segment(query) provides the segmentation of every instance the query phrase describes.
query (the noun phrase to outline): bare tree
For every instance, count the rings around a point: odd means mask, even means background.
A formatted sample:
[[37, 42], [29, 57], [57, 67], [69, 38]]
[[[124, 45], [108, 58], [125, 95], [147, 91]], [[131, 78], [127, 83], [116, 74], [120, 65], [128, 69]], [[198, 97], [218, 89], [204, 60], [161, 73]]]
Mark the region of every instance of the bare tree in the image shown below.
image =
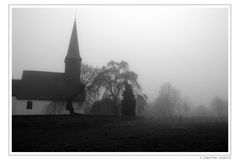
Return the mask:
[[101, 87], [97, 81], [96, 81], [95, 77], [99, 74], [100, 70], [99, 68], [93, 67], [89, 65], [85, 64], [82, 64], [81, 71], [81, 82], [84, 86], [86, 90], [86, 97], [85, 102], [89, 105], [90, 105], [94, 102], [96, 98], [99, 94], [100, 87]]
[[218, 97], [215, 97], [212, 101], [211, 105], [213, 112], [213, 114], [214, 112], [216, 116], [220, 118], [227, 118], [228, 116], [228, 104], [227, 100], [222, 99]]
[[129, 71], [129, 66], [127, 62], [123, 61], [119, 62], [111, 61], [107, 64], [107, 66], [102, 67], [101, 71], [99, 73], [95, 78], [94, 80], [96, 83], [96, 85], [102, 86], [106, 89], [104, 97], [107, 98], [112, 98], [113, 100], [113, 106], [115, 110], [116, 114], [119, 114], [117, 113], [118, 111], [117, 102], [119, 98], [124, 87], [124, 82], [126, 81], [132, 86], [140, 90], [141, 88], [138, 82], [137, 81], [137, 75], [135, 72], [131, 71]]
[[159, 96], [154, 104], [157, 110], [158, 114], [165, 117], [172, 117], [176, 112], [177, 106], [179, 106], [181, 102], [180, 95], [179, 91], [175, 88], [169, 83], [166, 83], [162, 85], [161, 88], [159, 92]]
[[189, 117], [191, 116], [192, 108], [192, 104], [190, 100], [182, 99], [181, 102], [181, 104], [177, 106], [177, 113], [179, 117], [184, 118]]

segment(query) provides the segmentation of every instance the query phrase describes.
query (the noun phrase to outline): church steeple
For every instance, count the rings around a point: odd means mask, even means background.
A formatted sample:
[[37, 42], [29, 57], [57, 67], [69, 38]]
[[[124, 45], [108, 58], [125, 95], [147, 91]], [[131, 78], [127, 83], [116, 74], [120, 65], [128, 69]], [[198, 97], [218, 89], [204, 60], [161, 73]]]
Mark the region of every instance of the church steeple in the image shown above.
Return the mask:
[[66, 59], [81, 59], [79, 51], [78, 38], [77, 33], [76, 18], [75, 19], [74, 24], [72, 32], [70, 41], [68, 50], [67, 55], [65, 59], [66, 62]]
[[76, 19], [75, 19], [73, 27], [70, 41], [67, 54], [65, 58], [65, 74], [66, 78], [69, 83], [80, 83], [81, 64], [82, 59], [81, 58], [79, 52], [78, 38], [77, 33]]

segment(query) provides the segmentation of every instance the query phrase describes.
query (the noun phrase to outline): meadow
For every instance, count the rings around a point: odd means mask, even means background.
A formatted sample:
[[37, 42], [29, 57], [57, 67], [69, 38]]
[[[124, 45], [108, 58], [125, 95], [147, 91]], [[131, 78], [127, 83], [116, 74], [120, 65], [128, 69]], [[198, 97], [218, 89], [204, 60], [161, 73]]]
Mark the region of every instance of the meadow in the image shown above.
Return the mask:
[[15, 152], [228, 152], [228, 123], [225, 121], [221, 121], [213, 118], [163, 119], [141, 117], [131, 118], [126, 117], [121, 119], [119, 117], [111, 116], [79, 115], [36, 115], [32, 116], [12, 116], [12, 151]]

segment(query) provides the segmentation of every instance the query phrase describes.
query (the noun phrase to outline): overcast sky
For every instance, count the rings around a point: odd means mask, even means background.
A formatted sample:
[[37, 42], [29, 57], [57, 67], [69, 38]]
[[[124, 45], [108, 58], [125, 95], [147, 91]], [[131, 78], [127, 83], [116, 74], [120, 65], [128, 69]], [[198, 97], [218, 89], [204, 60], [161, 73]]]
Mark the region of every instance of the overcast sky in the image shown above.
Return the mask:
[[223, 7], [222, 8], [190, 6], [163, 6], [159, 5], [139, 6], [113, 6], [80, 6], [74, 9], [68, 8], [16, 8], [12, 10], [12, 74], [14, 79], [20, 79], [24, 70], [48, 71], [57, 72], [64, 72], [64, 59], [66, 55], [75, 16], [77, 19], [77, 24], [80, 54], [84, 63], [98, 67], [105, 65], [111, 60], [119, 61], [124, 60], [128, 62], [131, 70], [135, 71], [139, 76], [139, 81], [142, 86], [143, 90], [148, 96], [150, 101], [157, 97], [160, 87], [165, 82], [169, 82], [181, 92], [183, 96], [191, 99], [194, 104], [198, 105], [202, 104], [206, 105], [213, 97], [218, 96], [223, 98], [227, 98], [228, 82], [228, 9]]

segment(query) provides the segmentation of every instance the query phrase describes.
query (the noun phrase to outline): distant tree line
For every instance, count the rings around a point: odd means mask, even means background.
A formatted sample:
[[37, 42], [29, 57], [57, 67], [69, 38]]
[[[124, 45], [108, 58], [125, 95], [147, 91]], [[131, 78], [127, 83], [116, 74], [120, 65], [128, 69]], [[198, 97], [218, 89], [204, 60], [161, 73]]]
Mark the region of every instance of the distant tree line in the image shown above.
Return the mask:
[[147, 113], [153, 116], [160, 118], [176, 118], [174, 117], [183, 118], [197, 117], [200, 118], [216, 118], [224, 120], [227, 120], [228, 116], [228, 101], [218, 97], [216, 97], [212, 100], [211, 105], [207, 107], [202, 105], [198, 106], [193, 106], [193, 105], [190, 100], [184, 99], [181, 95], [179, 91], [169, 83], [166, 83], [161, 86], [158, 97], [157, 98], [153, 103], [149, 104], [148, 108]]

